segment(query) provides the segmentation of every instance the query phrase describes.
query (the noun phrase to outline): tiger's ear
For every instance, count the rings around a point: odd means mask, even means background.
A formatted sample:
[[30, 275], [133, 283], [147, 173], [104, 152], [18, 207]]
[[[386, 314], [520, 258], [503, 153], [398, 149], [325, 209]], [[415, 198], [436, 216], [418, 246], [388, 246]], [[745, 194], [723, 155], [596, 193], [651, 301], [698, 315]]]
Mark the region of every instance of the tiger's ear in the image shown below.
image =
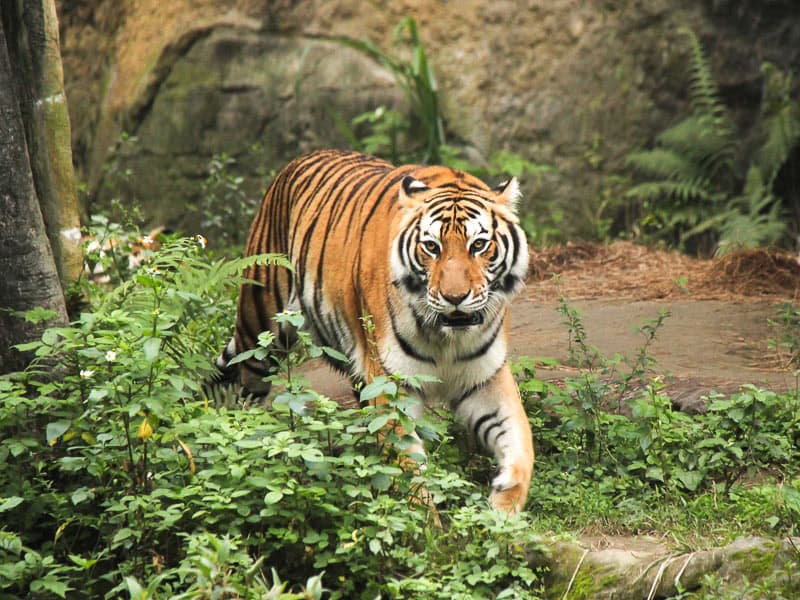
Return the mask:
[[430, 189], [426, 184], [410, 176], [405, 176], [402, 181], [399, 193], [399, 199], [401, 208], [406, 209], [413, 209], [421, 203], [420, 193]]
[[493, 189], [497, 192], [496, 202], [507, 205], [512, 211], [516, 211], [517, 205], [521, 197], [520, 187], [516, 177], [512, 177], [512, 178], [501, 183]]

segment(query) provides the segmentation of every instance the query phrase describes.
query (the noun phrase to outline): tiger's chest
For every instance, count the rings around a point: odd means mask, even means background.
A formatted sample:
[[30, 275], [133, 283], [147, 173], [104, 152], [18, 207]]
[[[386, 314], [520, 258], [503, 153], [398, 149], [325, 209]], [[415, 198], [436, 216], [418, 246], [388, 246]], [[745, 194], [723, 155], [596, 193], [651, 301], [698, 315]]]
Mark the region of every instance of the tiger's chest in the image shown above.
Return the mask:
[[452, 404], [469, 391], [481, 386], [491, 379], [506, 362], [507, 344], [502, 315], [481, 327], [472, 328], [468, 331], [454, 331], [449, 333], [420, 331], [412, 318], [405, 319], [400, 315], [394, 318], [393, 327], [387, 329], [379, 342], [380, 361], [386, 373], [395, 373], [407, 376], [424, 375], [435, 378], [439, 381], [423, 383], [422, 395], [425, 400], [440, 404]]

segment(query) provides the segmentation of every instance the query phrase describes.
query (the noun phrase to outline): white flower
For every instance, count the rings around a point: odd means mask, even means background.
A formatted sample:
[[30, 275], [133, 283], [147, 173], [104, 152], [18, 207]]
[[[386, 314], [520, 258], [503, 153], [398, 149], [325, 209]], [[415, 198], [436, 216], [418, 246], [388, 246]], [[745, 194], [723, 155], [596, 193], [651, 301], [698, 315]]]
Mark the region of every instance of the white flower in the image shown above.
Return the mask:
[[154, 244], [154, 239], [149, 235], [147, 235], [142, 238], [141, 239], [141, 243], [144, 247], [148, 247]]
[[195, 239], [202, 249], [206, 249], [205, 248], [207, 244], [207, 240], [203, 235], [199, 234], [197, 234], [196, 236], [195, 234]]
[[88, 369], [82, 369], [80, 372], [80, 377], [83, 379], [87, 379], [91, 378], [94, 374], [94, 370]]
[[108, 350], [105, 355], [105, 360], [108, 362], [113, 362], [116, 358], [117, 355], [115, 350]]

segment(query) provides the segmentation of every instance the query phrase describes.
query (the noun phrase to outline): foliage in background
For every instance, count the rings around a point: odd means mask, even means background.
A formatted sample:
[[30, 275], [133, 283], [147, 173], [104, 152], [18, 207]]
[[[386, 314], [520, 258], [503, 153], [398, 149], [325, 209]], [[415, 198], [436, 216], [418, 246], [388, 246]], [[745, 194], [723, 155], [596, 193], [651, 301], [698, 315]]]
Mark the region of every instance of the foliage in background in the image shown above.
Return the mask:
[[[408, 130], [408, 135], [415, 136], [418, 130], [424, 140], [423, 149], [415, 151], [421, 156], [421, 162], [435, 164], [441, 162], [441, 147], [445, 142], [445, 133], [438, 95], [438, 87], [434, 73], [429, 63], [425, 49], [420, 39], [416, 22], [412, 17], [404, 17], [395, 28], [395, 41], [403, 40], [410, 44], [411, 59], [407, 60], [388, 54], [368, 40], [357, 40], [349, 38], [337, 38], [338, 42], [365, 54], [389, 71], [403, 90], [408, 100], [414, 122], [401, 128]], [[398, 161], [401, 157], [395, 154], [390, 156], [393, 161]]]
[[[262, 200], [261, 196], [247, 193], [244, 188], [245, 178], [235, 172], [236, 159], [223, 152], [212, 157], [208, 164], [207, 178], [202, 182], [196, 202], [189, 208], [198, 212], [201, 217], [199, 226], [204, 235], [214, 241], [215, 247], [232, 251], [235, 255], [241, 253], [237, 250], [244, 246], [253, 219]], [[254, 153], [259, 151], [258, 146], [249, 150]]]
[[631, 188], [626, 196], [638, 203], [642, 215], [639, 225], [641, 235], [664, 240], [685, 250], [704, 252], [715, 249], [719, 255], [737, 248], [768, 245], [780, 241], [786, 230], [783, 218], [784, 206], [773, 190], [779, 170], [800, 142], [800, 102], [791, 98], [791, 78], [767, 64], [763, 70], [765, 78], [758, 126], [760, 145], [756, 152], [748, 153], [721, 100], [709, 65], [697, 36], [690, 30], [684, 29], [690, 50], [689, 89], [691, 115], [658, 135], [653, 149], [630, 153], [626, 163], [647, 180]]
[[777, 305], [775, 318], [769, 321], [778, 336], [769, 340], [770, 346], [779, 350], [783, 355], [783, 367], [792, 370], [796, 378], [800, 376], [800, 308], [794, 302], [788, 301]]
[[[300, 335], [299, 346], [275, 357], [280, 365], [272, 380], [277, 391], [270, 408], [231, 395], [222, 402], [207, 397], [201, 384], [212, 370], [211, 361], [230, 333], [238, 275], [249, 261], [279, 261], [278, 256], [212, 263], [204, 251], [202, 238], [170, 240], [111, 290], [94, 289], [91, 304], [70, 327], [49, 330], [29, 347], [39, 358], [27, 373], [0, 379], [0, 590], [0, 597], [261, 598], [344, 598], [362, 594], [404, 598], [543, 597], [544, 581], [529, 563], [541, 546], [540, 531], [596, 527], [633, 533], [667, 529], [694, 542], [705, 536], [722, 540], [744, 533], [795, 534], [800, 512], [798, 393], [778, 394], [748, 386], [730, 397], [711, 395], [708, 413], [691, 417], [675, 410], [660, 386], [649, 350], [668, 314], [641, 326], [642, 346], [634, 356], [605, 358], [592, 347], [578, 311], [563, 300], [561, 308], [576, 363], [584, 368], [560, 387], [535, 378], [538, 361], [527, 359], [515, 366], [536, 437], [538, 465], [526, 512], [513, 519], [487, 509], [486, 488], [494, 470], [490, 458], [457, 450], [465, 435], [445, 411], [434, 420], [411, 421], [413, 402], [401, 392], [419, 378], [379, 378], [361, 390], [362, 401], [383, 393], [392, 400], [386, 410], [344, 409], [308, 388], [295, 369], [301, 358], [329, 352]], [[403, 438], [378, 435], [392, 422], [418, 431], [429, 449], [426, 470], [416, 474], [396, 462], [391, 448], [403, 446]], [[435, 502], [444, 528], [433, 526], [427, 507], [416, 499], [423, 484]], [[300, 327], [299, 314], [280, 316]]]

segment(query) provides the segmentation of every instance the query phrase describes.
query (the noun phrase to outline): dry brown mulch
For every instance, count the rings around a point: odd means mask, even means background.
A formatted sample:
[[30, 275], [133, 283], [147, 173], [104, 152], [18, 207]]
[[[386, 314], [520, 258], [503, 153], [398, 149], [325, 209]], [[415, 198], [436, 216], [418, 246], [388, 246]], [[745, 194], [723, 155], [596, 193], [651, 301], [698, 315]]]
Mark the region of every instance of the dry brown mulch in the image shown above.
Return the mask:
[[586, 299], [604, 297], [639, 299], [714, 299], [779, 298], [796, 299], [800, 293], [800, 263], [797, 256], [785, 252], [768, 249], [741, 250], [720, 258], [697, 259], [675, 252], [654, 249], [628, 242], [617, 242], [607, 245], [585, 242], [571, 242], [564, 245], [531, 249], [527, 293], [532, 299], [551, 300], [563, 295], [571, 299]]

